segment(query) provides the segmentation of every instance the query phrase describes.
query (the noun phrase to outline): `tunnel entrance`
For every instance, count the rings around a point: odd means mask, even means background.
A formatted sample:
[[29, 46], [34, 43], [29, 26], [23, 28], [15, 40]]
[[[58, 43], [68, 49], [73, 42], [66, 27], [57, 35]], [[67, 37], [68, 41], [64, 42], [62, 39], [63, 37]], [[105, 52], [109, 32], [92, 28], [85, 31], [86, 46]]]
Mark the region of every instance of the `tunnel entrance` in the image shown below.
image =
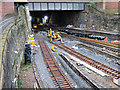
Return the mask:
[[76, 23], [76, 20], [77, 22], [81, 12], [80, 10], [76, 11], [75, 10], [73, 11], [31, 11], [30, 13], [32, 17], [32, 24], [36, 24], [45, 23], [43, 22], [44, 20], [43, 19], [46, 15], [48, 17], [48, 21], [47, 19], [46, 24], [49, 24], [54, 25], [60, 27], [66, 27], [68, 25], [74, 25], [75, 27]]

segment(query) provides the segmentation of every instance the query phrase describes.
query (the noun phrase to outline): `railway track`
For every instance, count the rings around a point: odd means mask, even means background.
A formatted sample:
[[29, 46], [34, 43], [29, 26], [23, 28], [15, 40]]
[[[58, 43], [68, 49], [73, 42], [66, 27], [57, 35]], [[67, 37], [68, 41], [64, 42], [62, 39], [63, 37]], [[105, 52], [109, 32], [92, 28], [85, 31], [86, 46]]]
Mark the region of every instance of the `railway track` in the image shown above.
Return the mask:
[[116, 78], [120, 78], [120, 72], [114, 69], [99, 62], [85, 56], [81, 54], [80, 53], [73, 50], [63, 45], [55, 44], [57, 43], [51, 43], [53, 44], [67, 52], [72, 55], [78, 58], [83, 61], [85, 61], [85, 62], [99, 70], [100, 70], [108, 74], [108, 75], [112, 75], [111, 76]]
[[102, 41], [89, 39], [87, 38], [80, 38], [81, 41], [87, 43], [87, 44], [91, 44], [95, 46], [103, 48], [104, 46], [104, 50], [108, 51], [108, 52], [113, 54], [117, 56], [119, 56], [120, 52], [119, 45], [116, 45], [108, 43]]
[[39, 43], [41, 50], [45, 63], [47, 66], [48, 70], [50, 73], [50, 75], [53, 81], [57, 88], [74, 88], [73, 84], [69, 81], [67, 77], [58, 64], [52, 54], [49, 48], [43, 40], [40, 40]]
[[[115, 48], [113, 44], [112, 43], [113, 46], [106, 45], [109, 44], [102, 41], [95, 40], [89, 39], [92, 41], [90, 41], [86, 38], [80, 38], [82, 37], [79, 38], [75, 36], [70, 36], [72, 37], [68, 36], [69, 38], [74, 39], [72, 40], [76, 39], [80, 41], [81, 42], [92, 45], [96, 47], [102, 48], [101, 49], [106, 51], [110, 53], [115, 55], [116, 56], [120, 56], [120, 50], [118, 46], [119, 45], [115, 45]], [[66, 37], [67, 37], [66, 35], [62, 35]], [[104, 43], [106, 44], [103, 44]]]

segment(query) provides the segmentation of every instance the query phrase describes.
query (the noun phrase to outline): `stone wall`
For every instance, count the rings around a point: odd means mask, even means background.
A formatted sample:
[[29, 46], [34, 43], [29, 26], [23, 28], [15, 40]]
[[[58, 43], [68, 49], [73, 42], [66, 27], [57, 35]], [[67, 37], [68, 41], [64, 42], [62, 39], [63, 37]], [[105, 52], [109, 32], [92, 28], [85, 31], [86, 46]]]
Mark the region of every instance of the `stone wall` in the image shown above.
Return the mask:
[[118, 25], [120, 22], [120, 17], [119, 19], [118, 15], [110, 15], [96, 8], [94, 8], [90, 6], [86, 6], [84, 11], [77, 13], [76, 14], [75, 18], [73, 19], [74, 21], [74, 26], [75, 24], [78, 28], [80, 24], [86, 24], [87, 25], [87, 29], [94, 29], [92, 27], [93, 21], [95, 24], [95, 28], [96, 30], [100, 30], [102, 25], [103, 27], [104, 25], [105, 30], [110, 31], [118, 30], [117, 31], [119, 30], [119, 26]]
[[20, 13], [21, 11], [24, 12], [20, 14], [19, 18], [17, 18], [14, 22], [7, 26], [5, 30], [3, 32], [2, 43], [3, 41], [2, 46], [2, 65], [3, 67], [1, 68], [3, 73], [1, 74], [2, 82], [1, 80], [2, 84], [2, 87], [5, 88], [12, 88], [16, 87], [15, 82], [14, 83], [15, 78], [17, 78], [19, 74], [20, 65], [23, 58], [24, 46], [25, 43], [28, 35], [28, 23], [27, 25], [28, 21], [27, 22], [28, 15], [27, 17], [25, 9], [24, 7], [20, 7]]

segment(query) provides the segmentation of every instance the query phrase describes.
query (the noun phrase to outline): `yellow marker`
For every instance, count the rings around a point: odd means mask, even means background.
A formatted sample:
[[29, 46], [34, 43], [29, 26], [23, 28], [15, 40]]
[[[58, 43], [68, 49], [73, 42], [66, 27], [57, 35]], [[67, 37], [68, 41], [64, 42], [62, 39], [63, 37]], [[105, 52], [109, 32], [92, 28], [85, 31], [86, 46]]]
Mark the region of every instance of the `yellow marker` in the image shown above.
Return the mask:
[[34, 47], [35, 43], [36, 42], [31, 42], [31, 46], [32, 44]]
[[31, 37], [31, 40], [34, 40], [34, 37]]
[[34, 40], [34, 37], [28, 37], [28, 40]]
[[29, 41], [28, 44], [31, 44]]
[[31, 37], [28, 37], [28, 40], [31, 40]]
[[57, 50], [53, 44], [51, 48], [53, 51], [57, 51]]

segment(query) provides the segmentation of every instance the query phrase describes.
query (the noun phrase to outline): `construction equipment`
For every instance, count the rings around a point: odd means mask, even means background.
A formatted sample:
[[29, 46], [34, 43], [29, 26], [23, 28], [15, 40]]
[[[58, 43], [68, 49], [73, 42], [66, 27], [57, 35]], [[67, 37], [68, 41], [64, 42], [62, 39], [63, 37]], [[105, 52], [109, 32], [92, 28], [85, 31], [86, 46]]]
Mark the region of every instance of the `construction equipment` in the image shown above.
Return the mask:
[[55, 33], [56, 32], [52, 31], [51, 27], [49, 33], [48, 31], [48, 36], [50, 39], [51, 42], [52, 40], [56, 41], [56, 39], [61, 41], [62, 44], [62, 37], [61, 37], [59, 32]]

